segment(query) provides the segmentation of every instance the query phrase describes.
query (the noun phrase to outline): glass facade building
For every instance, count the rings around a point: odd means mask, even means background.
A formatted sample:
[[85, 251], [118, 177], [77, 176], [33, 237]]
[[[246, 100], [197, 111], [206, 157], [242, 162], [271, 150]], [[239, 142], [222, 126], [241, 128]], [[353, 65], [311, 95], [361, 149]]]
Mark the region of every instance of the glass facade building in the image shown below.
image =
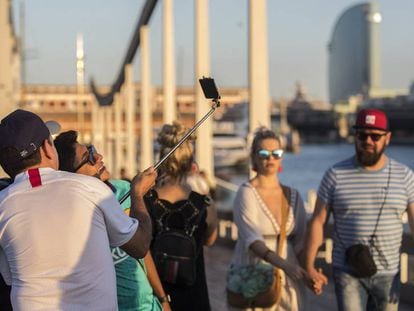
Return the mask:
[[348, 100], [349, 96], [360, 94], [367, 95], [371, 89], [376, 89], [380, 87], [380, 68], [379, 27], [381, 21], [381, 17], [375, 4], [371, 3], [363, 3], [351, 7], [344, 12], [338, 19], [335, 25], [328, 48], [329, 58], [329, 99], [332, 105], [342, 100]]

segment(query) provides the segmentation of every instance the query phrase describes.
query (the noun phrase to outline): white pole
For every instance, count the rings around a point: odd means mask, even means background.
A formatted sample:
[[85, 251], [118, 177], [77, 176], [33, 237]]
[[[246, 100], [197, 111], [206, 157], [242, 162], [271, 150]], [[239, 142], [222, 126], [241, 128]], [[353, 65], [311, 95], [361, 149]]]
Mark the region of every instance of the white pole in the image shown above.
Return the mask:
[[112, 106], [109, 106], [104, 108], [105, 121], [104, 125], [105, 129], [104, 130], [105, 134], [104, 143], [105, 141], [104, 148], [104, 154], [106, 166], [110, 172], [112, 172], [114, 167], [113, 166], [113, 132], [112, 134], [113, 126], [113, 110]]
[[[199, 78], [210, 75], [209, 50], [208, 12], [208, 0], [196, 0], [196, 15], [195, 13], [196, 32], [195, 43], [196, 41], [195, 52], [195, 82], [196, 120], [200, 120], [211, 108], [210, 101], [205, 99], [201, 88], [198, 81]], [[212, 141], [212, 119], [208, 119], [197, 131], [196, 150], [196, 155], [197, 161], [201, 170], [205, 171], [208, 179], [214, 181], [214, 167]]]
[[265, 126], [269, 128], [271, 124], [270, 119], [270, 105], [269, 86], [268, 67], [267, 24], [267, 17], [266, 0], [249, 0], [249, 91], [250, 95], [249, 108], [249, 130], [251, 134], [258, 126]]
[[99, 126], [98, 121], [99, 123], [98, 109], [98, 105], [95, 99], [91, 103], [91, 140], [92, 142], [98, 150], [102, 150], [101, 147], [100, 139], [101, 139], [99, 131]]
[[147, 25], [140, 28], [141, 46], [141, 80], [142, 82], [140, 108], [141, 115], [140, 142], [140, 170], [142, 171], [154, 163], [153, 157], [152, 134], [152, 121], [151, 96], [151, 86], [150, 63], [149, 29]]
[[163, 88], [164, 92], [163, 97], [163, 122], [170, 124], [176, 119], [176, 104], [175, 75], [174, 30], [174, 19], [173, 0], [164, 0], [163, 13], [164, 20], [163, 21], [163, 44], [164, 42], [163, 51]]
[[76, 42], [76, 69], [77, 89], [78, 99], [77, 104], [77, 108], [78, 134], [79, 132], [78, 140], [81, 142], [85, 142], [86, 131], [85, 130], [85, 122], [84, 118], [85, 112], [84, 103], [82, 99], [82, 95], [84, 94], [84, 71], [85, 67], [84, 62], [84, 57], [83, 38], [82, 34], [78, 34]]
[[104, 122], [104, 108], [100, 107], [98, 103], [99, 102], [95, 102], [93, 106], [93, 109], [95, 117], [96, 122], [95, 124], [95, 128], [93, 134], [93, 142], [99, 152], [105, 152], [105, 145], [104, 141], [105, 139]]
[[136, 121], [136, 101], [134, 85], [133, 80], [133, 68], [131, 64], [128, 64], [125, 68], [126, 101], [127, 105], [126, 110], [126, 122], [127, 142], [126, 147], [127, 153], [126, 170], [129, 177], [135, 176], [137, 172], [136, 157], [137, 152], [136, 148], [137, 140], [135, 127]]
[[124, 159], [122, 155], [122, 150], [124, 137], [122, 129], [122, 93], [116, 93], [114, 102], [115, 128], [115, 135], [114, 140], [115, 146], [114, 169], [112, 173], [114, 177], [119, 178], [120, 169], [124, 164]]

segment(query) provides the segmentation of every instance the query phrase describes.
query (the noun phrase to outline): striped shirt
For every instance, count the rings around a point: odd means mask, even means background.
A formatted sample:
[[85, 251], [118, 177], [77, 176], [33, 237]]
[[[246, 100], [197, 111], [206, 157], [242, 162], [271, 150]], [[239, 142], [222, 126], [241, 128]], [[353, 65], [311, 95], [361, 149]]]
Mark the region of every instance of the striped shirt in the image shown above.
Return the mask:
[[383, 204], [383, 209], [379, 219], [374, 244], [371, 250], [379, 273], [388, 274], [395, 274], [399, 269], [399, 258], [403, 229], [402, 215], [407, 210], [407, 206], [414, 202], [414, 172], [406, 166], [388, 158], [386, 164], [382, 169], [375, 171], [366, 170], [359, 166], [354, 157], [352, 157], [334, 165], [326, 171], [318, 190], [318, 197], [334, 211], [333, 215], [335, 221], [333, 259], [333, 266], [345, 271], [350, 271], [345, 262], [345, 249], [354, 244], [362, 244], [369, 245], [370, 238], [374, 231], [380, 210]]

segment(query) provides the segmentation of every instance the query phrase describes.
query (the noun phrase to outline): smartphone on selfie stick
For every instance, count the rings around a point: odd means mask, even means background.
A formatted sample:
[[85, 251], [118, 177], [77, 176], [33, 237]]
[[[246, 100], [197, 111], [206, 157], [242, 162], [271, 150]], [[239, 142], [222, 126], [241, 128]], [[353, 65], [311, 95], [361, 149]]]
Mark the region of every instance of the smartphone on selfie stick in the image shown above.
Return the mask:
[[[179, 148], [184, 141], [209, 117], [213, 114], [216, 109], [220, 106], [220, 98], [219, 92], [216, 86], [214, 79], [209, 77], [204, 77], [200, 79], [199, 78], [199, 82], [203, 91], [205, 98], [212, 100], [213, 104], [211, 108], [207, 114], [192, 127], [168, 153], [164, 155], [162, 159], [161, 159], [154, 165], [154, 169], [158, 169], [161, 164], [178, 148]], [[118, 201], [121, 205], [130, 195], [130, 190]]]

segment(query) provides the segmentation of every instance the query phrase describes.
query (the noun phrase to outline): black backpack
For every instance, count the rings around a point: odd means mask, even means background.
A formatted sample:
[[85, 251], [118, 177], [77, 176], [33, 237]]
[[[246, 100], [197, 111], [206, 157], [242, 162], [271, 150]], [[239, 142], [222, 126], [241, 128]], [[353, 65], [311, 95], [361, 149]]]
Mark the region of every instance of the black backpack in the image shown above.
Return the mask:
[[154, 206], [158, 215], [154, 217], [157, 232], [152, 242], [151, 251], [160, 279], [164, 282], [176, 285], [193, 286], [196, 280], [197, 268], [196, 263], [202, 247], [202, 244], [198, 247], [194, 234], [204, 218], [207, 211], [207, 207], [210, 203], [210, 198], [192, 191], [188, 200], [183, 201], [183, 204], [177, 208], [172, 209], [165, 206], [161, 200], [155, 197]]

